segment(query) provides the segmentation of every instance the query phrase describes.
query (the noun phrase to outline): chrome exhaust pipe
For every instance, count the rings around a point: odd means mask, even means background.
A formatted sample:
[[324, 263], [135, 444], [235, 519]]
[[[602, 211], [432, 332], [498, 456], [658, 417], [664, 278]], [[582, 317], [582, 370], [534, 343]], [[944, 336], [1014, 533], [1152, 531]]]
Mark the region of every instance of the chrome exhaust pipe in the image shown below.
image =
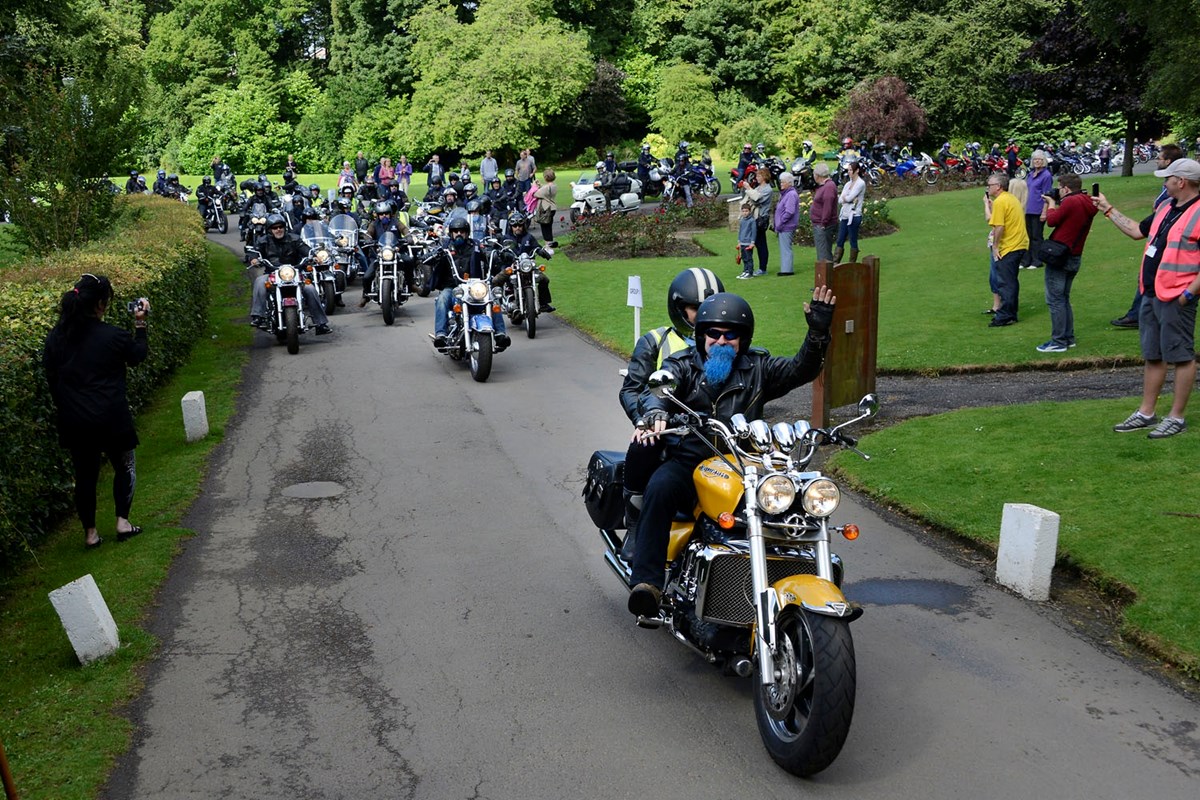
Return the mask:
[[753, 671], [753, 665], [750, 659], [744, 656], [737, 656], [730, 659], [729, 666], [733, 673], [742, 678], [750, 677]]

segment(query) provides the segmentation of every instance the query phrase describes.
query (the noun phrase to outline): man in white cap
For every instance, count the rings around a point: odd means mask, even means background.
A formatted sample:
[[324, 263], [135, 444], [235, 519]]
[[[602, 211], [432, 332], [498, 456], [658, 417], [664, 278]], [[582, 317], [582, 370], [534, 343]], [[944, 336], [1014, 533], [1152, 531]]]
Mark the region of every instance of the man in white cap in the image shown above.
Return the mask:
[[[1113, 429], [1119, 433], [1151, 428], [1148, 438], [1160, 440], [1186, 431], [1185, 410], [1196, 375], [1194, 336], [1198, 295], [1200, 291], [1200, 205], [1196, 201], [1200, 194], [1200, 162], [1182, 157], [1154, 174], [1166, 180], [1165, 187], [1170, 199], [1139, 223], [1123, 215], [1100, 194], [1095, 200], [1097, 208], [1131, 239], [1147, 239], [1139, 280], [1145, 298], [1140, 308], [1139, 327], [1142, 353], [1145, 360], [1142, 402], [1138, 410]], [[1175, 367], [1174, 397], [1170, 413], [1160, 421], [1155, 412], [1157, 398], [1165, 382], [1169, 363]]]

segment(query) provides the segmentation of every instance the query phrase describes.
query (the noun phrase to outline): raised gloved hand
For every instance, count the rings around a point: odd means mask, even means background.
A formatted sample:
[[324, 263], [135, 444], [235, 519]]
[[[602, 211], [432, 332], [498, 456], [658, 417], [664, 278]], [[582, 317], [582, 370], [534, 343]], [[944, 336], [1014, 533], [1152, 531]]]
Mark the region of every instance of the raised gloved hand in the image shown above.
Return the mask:
[[804, 303], [804, 311], [807, 324], [810, 332], [819, 336], [827, 336], [830, 331], [836, 299], [831, 290], [823, 286], [814, 289], [812, 303]]

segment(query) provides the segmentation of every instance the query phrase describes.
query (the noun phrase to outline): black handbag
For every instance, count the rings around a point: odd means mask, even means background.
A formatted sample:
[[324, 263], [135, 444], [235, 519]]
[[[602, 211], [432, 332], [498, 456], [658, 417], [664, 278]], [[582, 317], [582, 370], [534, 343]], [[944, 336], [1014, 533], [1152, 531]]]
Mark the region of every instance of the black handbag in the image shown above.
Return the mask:
[[1070, 248], [1064, 243], [1051, 239], [1047, 239], [1041, 242], [1038, 255], [1041, 262], [1047, 266], [1052, 268], [1061, 269], [1065, 268], [1067, 260], [1070, 255]]

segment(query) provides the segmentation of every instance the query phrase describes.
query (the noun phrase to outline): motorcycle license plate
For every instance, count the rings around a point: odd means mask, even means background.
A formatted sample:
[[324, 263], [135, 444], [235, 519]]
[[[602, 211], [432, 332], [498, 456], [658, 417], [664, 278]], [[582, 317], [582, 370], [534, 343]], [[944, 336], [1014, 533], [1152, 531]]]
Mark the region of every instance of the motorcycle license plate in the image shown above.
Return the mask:
[[284, 307], [294, 307], [299, 305], [298, 299], [294, 297], [284, 297], [283, 302]]

